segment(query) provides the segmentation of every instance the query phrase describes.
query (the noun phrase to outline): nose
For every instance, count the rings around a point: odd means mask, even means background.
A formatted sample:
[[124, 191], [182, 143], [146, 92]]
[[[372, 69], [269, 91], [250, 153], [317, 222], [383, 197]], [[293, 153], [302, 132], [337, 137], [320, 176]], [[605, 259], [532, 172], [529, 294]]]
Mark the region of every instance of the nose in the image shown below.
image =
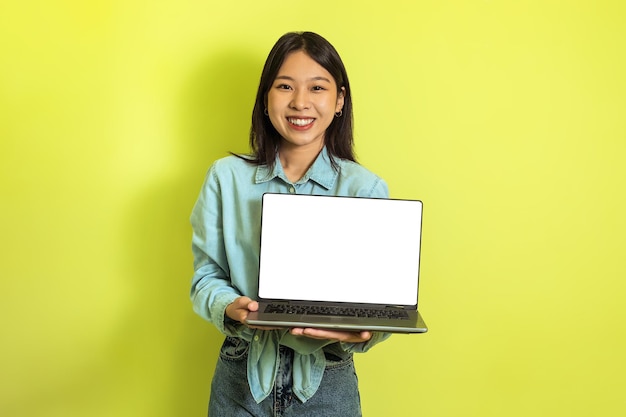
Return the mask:
[[292, 109], [299, 110], [308, 109], [310, 105], [309, 95], [307, 89], [296, 89], [292, 95], [292, 99], [290, 105]]

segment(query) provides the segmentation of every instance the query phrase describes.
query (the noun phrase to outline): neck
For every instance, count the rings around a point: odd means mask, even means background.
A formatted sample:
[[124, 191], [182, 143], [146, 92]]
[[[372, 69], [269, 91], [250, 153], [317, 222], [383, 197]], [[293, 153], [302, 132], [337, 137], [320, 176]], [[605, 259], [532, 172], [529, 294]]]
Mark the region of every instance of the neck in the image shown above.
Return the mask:
[[279, 158], [284, 171], [288, 179], [293, 183], [302, 178], [311, 166], [319, 154], [323, 147], [323, 144], [312, 144], [309, 146], [295, 146], [291, 144], [283, 142], [279, 149]]

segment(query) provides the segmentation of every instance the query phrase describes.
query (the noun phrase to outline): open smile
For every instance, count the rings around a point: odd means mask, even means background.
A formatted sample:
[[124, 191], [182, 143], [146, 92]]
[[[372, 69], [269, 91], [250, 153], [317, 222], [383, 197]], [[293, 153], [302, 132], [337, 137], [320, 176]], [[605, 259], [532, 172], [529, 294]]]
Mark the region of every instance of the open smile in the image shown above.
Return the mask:
[[304, 128], [310, 126], [316, 120], [313, 118], [304, 118], [288, 117], [287, 120], [290, 124], [295, 126], [297, 127]]

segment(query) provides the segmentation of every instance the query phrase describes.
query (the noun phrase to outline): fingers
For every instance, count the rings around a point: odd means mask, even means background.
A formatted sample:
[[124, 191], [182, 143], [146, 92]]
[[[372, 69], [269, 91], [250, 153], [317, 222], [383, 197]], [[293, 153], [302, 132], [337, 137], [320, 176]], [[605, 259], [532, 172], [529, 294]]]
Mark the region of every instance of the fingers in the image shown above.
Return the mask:
[[294, 328], [290, 330], [292, 335], [303, 336], [318, 339], [328, 339], [351, 343], [359, 343], [367, 341], [371, 339], [372, 333], [368, 331], [356, 332], [335, 331], [322, 329], [306, 328]]
[[250, 310], [251, 305], [254, 308], [258, 309], [258, 303], [249, 298], [250, 297], [242, 296], [237, 298], [230, 304], [226, 307], [225, 314], [232, 319], [239, 322], [243, 323], [247, 317], [250, 311], [257, 311], [255, 310]]
[[237, 305], [239, 309], [240, 308], [247, 308], [247, 307], [253, 300], [250, 298], [246, 296], [240, 296], [242, 297], [238, 297], [233, 303]]

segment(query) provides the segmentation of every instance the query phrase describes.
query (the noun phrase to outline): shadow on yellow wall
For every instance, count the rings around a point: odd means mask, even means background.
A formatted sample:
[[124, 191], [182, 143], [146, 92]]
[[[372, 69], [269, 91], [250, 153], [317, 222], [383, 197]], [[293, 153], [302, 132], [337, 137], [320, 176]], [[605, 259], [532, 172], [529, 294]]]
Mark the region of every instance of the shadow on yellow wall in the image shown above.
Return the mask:
[[[171, 387], [170, 398], [158, 398], [163, 402], [161, 410], [171, 410], [167, 415], [191, 415], [197, 413], [198, 404], [203, 398], [207, 400], [212, 372], [223, 337], [210, 323], [205, 322], [192, 312], [189, 296], [192, 268], [189, 215], [206, 171], [213, 160], [226, 156], [228, 151], [247, 152], [249, 122], [259, 70], [259, 59], [237, 45], [225, 45], [223, 50], [211, 55], [193, 71], [181, 95], [180, 113], [182, 134], [179, 140], [182, 151], [178, 165], [184, 167], [179, 176], [166, 181], [158, 180], [144, 189], [131, 201], [126, 229], [128, 234], [121, 239], [127, 245], [127, 276], [132, 277], [135, 294], [131, 298], [142, 302], [128, 311], [119, 330], [119, 336], [112, 350], [119, 352], [126, 374], [130, 377], [138, 374], [151, 375], [155, 366], [162, 367], [156, 374], [154, 392], [159, 384], [167, 383]], [[137, 378], [138, 384], [144, 384], [152, 378]], [[188, 404], [188, 410], [180, 407], [184, 404]], [[147, 387], [135, 386], [138, 391]]]

